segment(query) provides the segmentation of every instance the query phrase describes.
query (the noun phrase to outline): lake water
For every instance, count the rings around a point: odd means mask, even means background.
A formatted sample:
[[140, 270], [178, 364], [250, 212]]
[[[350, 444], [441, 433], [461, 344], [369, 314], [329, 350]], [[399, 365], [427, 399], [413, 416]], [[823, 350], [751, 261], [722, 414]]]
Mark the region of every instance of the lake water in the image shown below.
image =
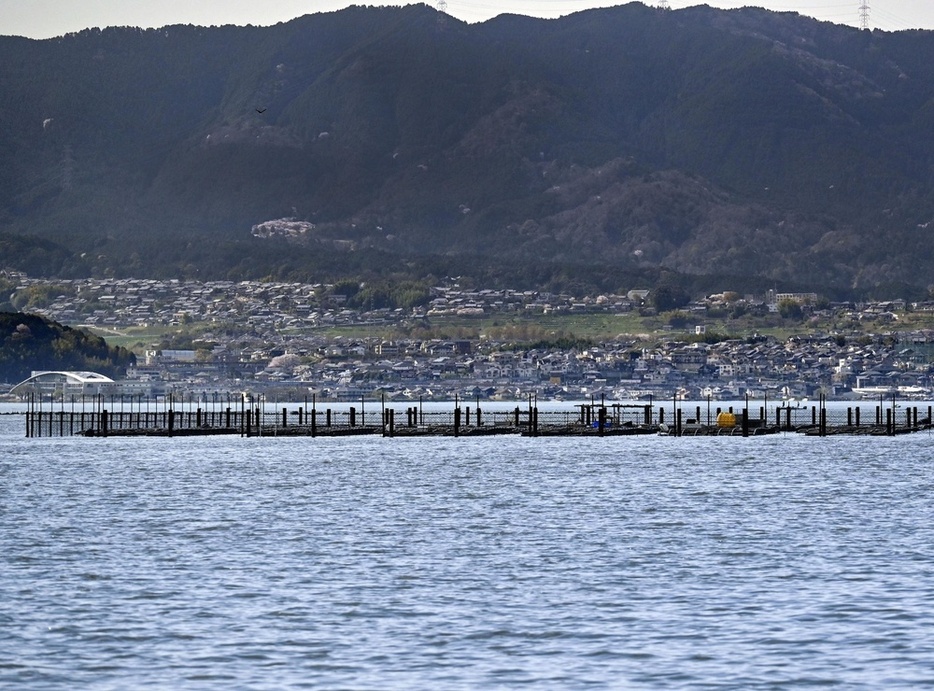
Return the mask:
[[0, 687], [50, 689], [200, 688], [467, 689], [490, 688], [793, 688], [818, 685], [868, 689], [934, 687], [934, 438], [928, 432], [892, 438], [808, 438], [791, 434], [749, 438], [351, 438], [25, 439], [21, 416], [0, 416]]

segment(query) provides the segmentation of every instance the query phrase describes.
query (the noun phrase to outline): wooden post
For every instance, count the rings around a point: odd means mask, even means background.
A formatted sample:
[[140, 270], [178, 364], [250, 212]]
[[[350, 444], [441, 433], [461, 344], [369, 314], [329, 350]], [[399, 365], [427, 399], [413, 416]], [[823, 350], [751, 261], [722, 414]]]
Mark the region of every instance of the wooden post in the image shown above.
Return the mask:
[[355, 427], [356, 423], [356, 407], [350, 407], [349, 412], [349, 423], [350, 427]]
[[461, 419], [461, 411], [459, 407], [454, 408], [454, 436], [457, 437], [459, 436], [459, 431]]

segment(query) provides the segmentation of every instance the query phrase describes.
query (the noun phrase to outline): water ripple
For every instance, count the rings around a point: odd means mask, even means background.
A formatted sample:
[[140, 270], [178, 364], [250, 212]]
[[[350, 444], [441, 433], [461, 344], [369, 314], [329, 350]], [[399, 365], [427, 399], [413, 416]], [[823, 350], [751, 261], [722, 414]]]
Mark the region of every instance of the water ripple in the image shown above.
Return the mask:
[[816, 440], [789, 436], [748, 439], [354, 439], [28, 440], [9, 434], [0, 438], [0, 686], [33, 685], [45, 689], [155, 687], [212, 688], [582, 688], [787, 688], [813, 685], [852, 688], [918, 688], [934, 681], [934, 465], [926, 437]]

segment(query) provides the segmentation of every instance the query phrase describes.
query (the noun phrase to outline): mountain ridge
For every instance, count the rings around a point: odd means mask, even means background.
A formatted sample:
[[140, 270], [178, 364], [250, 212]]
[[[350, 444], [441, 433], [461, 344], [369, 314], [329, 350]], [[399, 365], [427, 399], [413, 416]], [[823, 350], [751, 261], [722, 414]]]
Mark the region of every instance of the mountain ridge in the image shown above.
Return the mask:
[[[867, 32], [759, 9], [722, 11], [703, 6], [669, 12], [635, 3], [546, 21], [507, 14], [477, 25], [465, 24], [425, 6], [348, 9], [263, 28], [243, 27], [91, 30], [44, 41], [0, 37], [0, 232], [19, 241], [34, 235], [73, 254], [70, 272], [242, 275], [288, 271], [300, 276], [380, 273], [433, 257], [463, 259], [464, 270], [479, 273], [496, 262], [586, 266], [615, 275], [745, 276], [776, 284], [818, 286], [845, 292], [897, 284], [924, 291], [934, 263], [926, 232], [934, 214], [934, 32]], [[290, 242], [252, 237], [252, 226], [278, 218], [297, 218], [314, 229]]]

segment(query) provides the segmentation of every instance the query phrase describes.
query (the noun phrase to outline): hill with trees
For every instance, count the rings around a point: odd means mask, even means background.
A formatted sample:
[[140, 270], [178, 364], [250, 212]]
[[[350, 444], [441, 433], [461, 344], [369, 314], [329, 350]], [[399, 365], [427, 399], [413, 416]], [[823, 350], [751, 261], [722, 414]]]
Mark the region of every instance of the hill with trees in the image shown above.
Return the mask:
[[634, 3], [546, 20], [507, 15], [469, 26], [426, 6], [351, 8], [264, 28], [171, 26], [157, 30], [95, 29], [44, 41], [0, 37], [0, 259], [6, 267], [58, 275], [133, 275], [320, 280], [368, 277], [419, 279], [433, 275], [463, 275], [480, 282], [620, 288], [647, 282], [820, 289], [830, 294], [926, 292], [934, 264], [929, 241], [934, 216], [934, 31], [865, 31], [753, 8], [725, 11], [702, 6], [670, 12]]
[[0, 312], [0, 381], [13, 383], [25, 380], [34, 371], [93, 371], [110, 376], [124, 375], [127, 367], [135, 363], [135, 356], [124, 348], [108, 346], [104, 339], [79, 329], [74, 329], [36, 315], [24, 313]]

